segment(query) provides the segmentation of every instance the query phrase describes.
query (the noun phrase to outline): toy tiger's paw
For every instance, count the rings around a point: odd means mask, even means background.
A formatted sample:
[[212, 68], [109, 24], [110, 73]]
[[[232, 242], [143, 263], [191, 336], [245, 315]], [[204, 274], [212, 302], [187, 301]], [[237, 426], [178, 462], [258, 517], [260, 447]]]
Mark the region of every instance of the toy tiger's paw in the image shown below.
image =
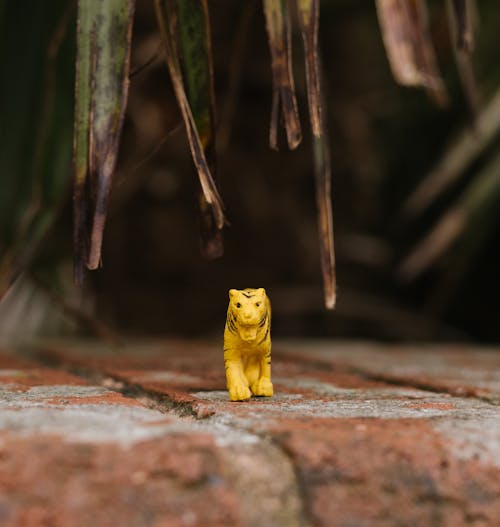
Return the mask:
[[252, 385], [251, 390], [254, 395], [259, 396], [273, 396], [273, 384], [269, 379], [265, 378], [261, 378]]
[[233, 384], [229, 389], [230, 401], [244, 401], [250, 399], [251, 395], [250, 389], [246, 385], [242, 384]]

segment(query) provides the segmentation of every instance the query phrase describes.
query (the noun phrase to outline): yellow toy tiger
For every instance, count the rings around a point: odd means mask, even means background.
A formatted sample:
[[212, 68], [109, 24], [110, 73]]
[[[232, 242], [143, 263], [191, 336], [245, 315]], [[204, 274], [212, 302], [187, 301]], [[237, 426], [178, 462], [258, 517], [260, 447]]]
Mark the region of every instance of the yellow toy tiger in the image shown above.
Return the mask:
[[231, 401], [239, 401], [248, 400], [252, 394], [258, 396], [273, 396], [273, 386], [271, 382], [271, 305], [264, 288], [252, 289], [247, 288], [243, 290], [230, 289], [229, 294], [229, 304], [224, 335], [224, 356], [227, 384]]

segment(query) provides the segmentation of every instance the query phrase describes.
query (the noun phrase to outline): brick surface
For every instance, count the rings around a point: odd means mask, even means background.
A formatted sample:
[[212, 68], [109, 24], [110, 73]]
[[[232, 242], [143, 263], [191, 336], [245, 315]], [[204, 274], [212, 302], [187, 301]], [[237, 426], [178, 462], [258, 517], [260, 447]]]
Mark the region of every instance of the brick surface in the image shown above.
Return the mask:
[[138, 400], [90, 383], [65, 371], [38, 367], [36, 363], [0, 356], [0, 374], [0, 525], [25, 527], [110, 526], [227, 526], [240, 525], [237, 499], [230, 486], [213, 435], [183, 425], [174, 413], [169, 415], [148, 407]]
[[318, 342], [288, 342], [279, 348], [286, 351], [287, 356], [293, 355], [335, 367], [360, 372], [367, 376], [393, 382], [422, 386], [438, 391], [448, 392], [457, 395], [468, 395], [487, 399], [500, 404], [500, 350], [488, 348], [471, 348], [464, 345], [446, 345], [408, 346], [341, 342], [333, 344]]
[[323, 526], [337, 526], [364, 525], [385, 527], [405, 525], [425, 526], [500, 525], [500, 498], [498, 491], [500, 471], [491, 461], [484, 463], [474, 456], [457, 457], [448, 444], [447, 438], [439, 433], [429, 420], [384, 420], [364, 419], [324, 420], [312, 419], [280, 422], [272, 431], [279, 442], [293, 457], [298, 468], [300, 478], [314, 523]]
[[[186, 341], [150, 342], [132, 341], [117, 351], [96, 343], [67, 341], [34, 344], [29, 351], [33, 362], [0, 362], [1, 405], [0, 434], [4, 455], [0, 455], [0, 516], [17, 525], [70, 525], [74, 517], [95, 525], [206, 525], [375, 527], [418, 526], [500, 526], [500, 416], [498, 374], [500, 352], [455, 347], [421, 348], [353, 343], [299, 342], [274, 343], [273, 378], [276, 395], [272, 398], [256, 398], [244, 403], [230, 403], [226, 391], [221, 346]], [[19, 469], [24, 451], [32, 469]], [[33, 482], [45, 481], [42, 491]]]
[[126, 448], [109, 443], [85, 442], [69, 443], [57, 437], [32, 437], [22, 438], [3, 435], [0, 461], [0, 517], [2, 526], [64, 527], [127, 526], [231, 526], [240, 524], [234, 494], [221, 474], [220, 465], [211, 437], [198, 434], [174, 434], [161, 441], [142, 441]]

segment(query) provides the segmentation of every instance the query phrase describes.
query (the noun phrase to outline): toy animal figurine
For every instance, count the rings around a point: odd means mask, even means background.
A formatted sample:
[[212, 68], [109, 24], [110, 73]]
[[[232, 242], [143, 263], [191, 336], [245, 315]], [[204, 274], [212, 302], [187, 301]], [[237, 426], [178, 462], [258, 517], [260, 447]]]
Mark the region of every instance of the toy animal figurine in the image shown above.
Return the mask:
[[242, 290], [230, 289], [229, 294], [229, 304], [224, 335], [224, 356], [227, 384], [231, 401], [242, 401], [250, 399], [251, 395], [260, 396], [273, 396], [273, 386], [271, 382], [271, 305], [264, 288]]

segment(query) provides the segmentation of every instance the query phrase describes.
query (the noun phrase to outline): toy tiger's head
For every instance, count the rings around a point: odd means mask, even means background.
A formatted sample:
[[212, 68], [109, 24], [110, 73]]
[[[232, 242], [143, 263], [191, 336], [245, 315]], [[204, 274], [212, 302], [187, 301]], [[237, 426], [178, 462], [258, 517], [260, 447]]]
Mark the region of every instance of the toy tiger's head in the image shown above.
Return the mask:
[[241, 339], [248, 342], [251, 342], [256, 339], [259, 329], [263, 329], [269, 321], [269, 301], [264, 288], [254, 289], [247, 288], [243, 290], [230, 289], [229, 294], [230, 302], [228, 312], [228, 321], [231, 319]]

